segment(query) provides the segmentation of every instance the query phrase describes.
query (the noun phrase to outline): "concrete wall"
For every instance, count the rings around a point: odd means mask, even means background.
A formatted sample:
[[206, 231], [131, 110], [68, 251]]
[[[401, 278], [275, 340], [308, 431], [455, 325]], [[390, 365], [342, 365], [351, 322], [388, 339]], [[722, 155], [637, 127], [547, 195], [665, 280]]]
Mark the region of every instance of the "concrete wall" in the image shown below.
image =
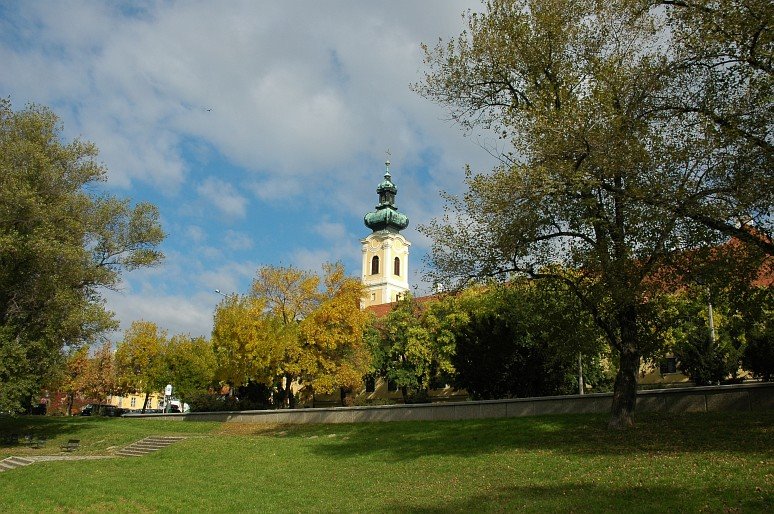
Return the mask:
[[[211, 421], [276, 424], [382, 422], [416, 420], [456, 420], [532, 416], [552, 414], [609, 413], [612, 402], [612, 394], [608, 393], [486, 401], [427, 404], [311, 409], [226, 412], [175, 414], [133, 414], [126, 417], [137, 417], [186, 421]], [[774, 408], [774, 383], [746, 384], [642, 391], [638, 393], [637, 412], [664, 412], [668, 413], [765, 410]]]

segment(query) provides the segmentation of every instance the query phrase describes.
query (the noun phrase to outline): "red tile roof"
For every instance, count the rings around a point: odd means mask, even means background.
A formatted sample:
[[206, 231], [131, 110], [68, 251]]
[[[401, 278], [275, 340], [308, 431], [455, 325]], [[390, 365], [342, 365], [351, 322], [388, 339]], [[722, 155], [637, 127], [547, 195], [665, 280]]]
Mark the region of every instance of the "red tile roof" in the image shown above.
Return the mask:
[[[376, 305], [372, 305], [365, 308], [365, 310], [373, 312], [377, 318], [381, 318], [385, 316], [390, 313], [393, 308], [397, 305], [397, 302], [388, 303]], [[416, 297], [415, 299], [420, 305], [436, 299], [439, 297], [436, 295], [426, 295], [428, 296]]]

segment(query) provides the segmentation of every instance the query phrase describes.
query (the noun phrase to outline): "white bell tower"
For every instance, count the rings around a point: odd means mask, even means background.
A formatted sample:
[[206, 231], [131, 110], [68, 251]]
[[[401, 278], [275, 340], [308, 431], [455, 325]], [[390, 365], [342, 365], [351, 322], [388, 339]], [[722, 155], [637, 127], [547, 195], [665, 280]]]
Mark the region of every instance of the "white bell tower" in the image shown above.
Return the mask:
[[390, 164], [389, 160], [385, 163], [386, 167], [384, 179], [378, 186], [379, 203], [376, 207], [376, 211], [367, 213], [364, 218], [365, 225], [374, 232], [362, 240], [362, 282], [366, 288], [366, 296], [363, 303], [364, 307], [397, 301], [401, 295], [409, 291], [408, 276], [408, 262], [410, 242], [399, 232], [408, 226], [409, 220], [406, 215], [398, 211], [394, 203], [397, 192], [397, 188], [392, 181], [389, 169]]

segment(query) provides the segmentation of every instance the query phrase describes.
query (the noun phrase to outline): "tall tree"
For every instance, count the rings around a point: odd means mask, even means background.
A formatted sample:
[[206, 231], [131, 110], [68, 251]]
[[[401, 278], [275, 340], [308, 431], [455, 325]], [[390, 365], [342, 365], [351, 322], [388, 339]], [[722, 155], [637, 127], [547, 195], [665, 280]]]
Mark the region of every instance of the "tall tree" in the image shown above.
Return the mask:
[[[745, 157], [736, 152], [744, 146], [719, 147], [725, 139], [710, 137], [717, 125], [697, 123], [687, 114], [675, 128], [668, 119], [668, 99], [675, 99], [675, 86], [690, 79], [678, 30], [671, 40], [664, 9], [637, 0], [615, 0], [603, 3], [590, 0], [492, 0], [483, 15], [469, 14], [467, 33], [427, 51], [428, 74], [418, 89], [422, 94], [450, 107], [452, 117], [467, 127], [491, 127], [513, 147], [492, 174], [467, 175], [468, 193], [461, 198], [446, 197], [452, 215], [435, 221], [423, 229], [434, 239], [432, 260], [442, 279], [467, 280], [484, 277], [502, 277], [517, 273], [559, 281], [573, 290], [616, 352], [619, 365], [614, 392], [611, 427], [632, 426], [640, 359], [649, 342], [642, 323], [651, 289], [664, 286], [652, 278], [677, 250], [721, 244], [739, 219], [765, 221], [771, 212], [771, 152], [758, 152], [758, 173], [744, 175]], [[771, 115], [759, 116], [753, 134], [765, 134]], [[716, 207], [726, 202], [734, 208]]]
[[163, 350], [167, 343], [167, 335], [165, 331], [159, 329], [154, 323], [145, 321], [134, 321], [126, 331], [122, 342], [118, 344], [115, 355], [117, 388], [124, 393], [145, 393], [142, 412], [146, 409], [149, 395], [162, 389], [165, 384], [161, 376]]
[[774, 134], [772, 130], [772, 91], [774, 87], [774, 20], [770, 1], [765, 0], [716, 0], [711, 2], [690, 0], [665, 0], [657, 3], [665, 9], [671, 52], [667, 77], [669, 81], [668, 93], [654, 99], [653, 115], [658, 120], [665, 135], [661, 142], [670, 150], [677, 149], [690, 155], [704, 176], [683, 189], [674, 189], [649, 199], [668, 206], [679, 214], [729, 236], [733, 236], [774, 256], [774, 219], [772, 215], [772, 199], [774, 195]]
[[87, 370], [89, 365], [89, 347], [82, 347], [73, 351], [68, 354], [63, 368], [54, 383], [54, 389], [64, 393], [66, 400], [66, 415], [71, 416], [75, 399], [81, 397], [85, 392], [84, 378], [87, 374]]
[[266, 313], [267, 300], [249, 296], [231, 295], [219, 304], [215, 313], [212, 337], [212, 344], [217, 366], [215, 375], [218, 380], [228, 383], [234, 390], [252, 381], [270, 384], [274, 382], [286, 353], [288, 344], [295, 343], [295, 338], [287, 338], [280, 322]]
[[365, 293], [361, 281], [346, 276], [343, 265], [326, 263], [323, 267], [324, 274], [323, 281], [325, 288], [319, 304], [301, 323], [300, 338], [302, 378], [309, 382], [314, 391], [325, 394], [341, 390], [342, 403], [348, 403], [353, 390], [361, 386], [363, 376], [369, 371], [371, 358], [363, 338], [371, 314], [359, 308]]
[[0, 411], [19, 410], [22, 399], [34, 393], [64, 359], [62, 348], [98, 342], [100, 335], [117, 327], [100, 296], [100, 289], [117, 287], [122, 271], [158, 263], [163, 258], [156, 248], [163, 238], [156, 208], [149, 204], [130, 205], [127, 200], [98, 193], [97, 184], [105, 179], [106, 169], [96, 162], [97, 150], [92, 144], [78, 140], [63, 142], [58, 118], [49, 110], [35, 105], [14, 112], [9, 100], [0, 101]]
[[427, 401], [428, 390], [438, 383], [450, 382], [455, 370], [452, 363], [456, 340], [460, 327], [469, 321], [469, 314], [462, 309], [457, 299], [451, 296], [421, 304], [412, 295], [408, 294], [400, 299], [389, 314], [375, 323], [378, 334], [373, 344], [374, 365], [379, 372], [400, 389], [404, 402]]
[[186, 335], [174, 335], [167, 342], [162, 349], [159, 368], [159, 379], [162, 384], [172, 384], [174, 394], [183, 403], [192, 399], [195, 395], [206, 393], [214, 383], [216, 363], [212, 343], [201, 337], [192, 338]]
[[117, 391], [116, 371], [112, 350], [111, 343], [107, 342], [97, 348], [93, 355], [89, 359], [88, 363], [80, 379], [83, 390], [86, 397], [98, 404], [105, 404], [107, 397]]
[[280, 375], [276, 382], [279, 388], [282, 403], [291, 408], [295, 407], [296, 399], [291, 386], [304, 372], [303, 356], [299, 336], [299, 323], [313, 312], [321, 300], [321, 294], [319, 290], [320, 279], [317, 274], [291, 267], [279, 266], [265, 266], [258, 270], [252, 285], [252, 297], [265, 302], [268, 314], [279, 324], [275, 346], [284, 352], [281, 362]]

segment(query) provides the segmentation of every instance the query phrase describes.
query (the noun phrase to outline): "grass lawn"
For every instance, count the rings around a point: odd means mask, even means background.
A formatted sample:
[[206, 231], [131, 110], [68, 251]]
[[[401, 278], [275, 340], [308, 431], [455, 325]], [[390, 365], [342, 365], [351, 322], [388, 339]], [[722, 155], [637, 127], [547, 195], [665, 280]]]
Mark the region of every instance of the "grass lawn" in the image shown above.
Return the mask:
[[184, 435], [188, 438], [154, 454], [137, 458], [42, 462], [0, 474], [0, 512], [334, 512], [742, 512], [774, 512], [774, 411], [762, 412], [639, 416], [637, 428], [624, 433], [606, 430], [607, 416], [581, 415], [451, 422], [404, 422], [365, 424], [290, 426], [164, 421], [112, 418], [0, 418], [0, 432], [49, 436], [48, 448], [0, 447], [0, 456], [58, 454], [59, 445], [70, 438], [80, 439], [82, 446], [75, 454], [104, 455], [147, 435]]

